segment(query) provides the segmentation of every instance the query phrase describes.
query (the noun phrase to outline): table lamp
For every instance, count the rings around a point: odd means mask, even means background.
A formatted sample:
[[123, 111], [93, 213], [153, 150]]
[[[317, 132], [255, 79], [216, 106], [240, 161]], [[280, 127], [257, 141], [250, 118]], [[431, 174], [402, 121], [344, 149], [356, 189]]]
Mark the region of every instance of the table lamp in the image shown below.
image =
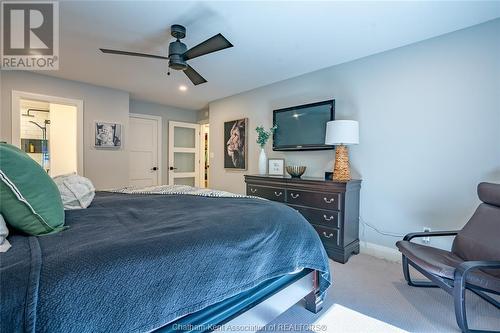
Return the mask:
[[348, 149], [346, 145], [359, 144], [359, 125], [357, 121], [349, 120], [335, 120], [327, 122], [325, 141], [325, 144], [330, 145], [336, 145], [335, 160], [333, 174], [333, 180], [343, 182], [351, 180], [349, 160]]

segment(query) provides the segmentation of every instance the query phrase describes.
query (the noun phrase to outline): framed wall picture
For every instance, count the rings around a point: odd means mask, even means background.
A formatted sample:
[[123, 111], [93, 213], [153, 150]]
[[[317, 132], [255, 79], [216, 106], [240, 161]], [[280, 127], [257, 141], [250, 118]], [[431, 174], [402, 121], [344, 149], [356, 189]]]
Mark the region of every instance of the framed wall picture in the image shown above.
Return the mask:
[[122, 129], [121, 124], [114, 123], [100, 122], [95, 122], [95, 148], [120, 148], [122, 141]]
[[224, 168], [230, 170], [247, 170], [247, 148], [248, 142], [247, 138], [248, 118], [245, 118], [232, 121], [228, 121], [224, 123]]
[[284, 159], [276, 158], [269, 158], [268, 161], [268, 168], [267, 173], [270, 175], [278, 175], [282, 176], [285, 175], [285, 161]]

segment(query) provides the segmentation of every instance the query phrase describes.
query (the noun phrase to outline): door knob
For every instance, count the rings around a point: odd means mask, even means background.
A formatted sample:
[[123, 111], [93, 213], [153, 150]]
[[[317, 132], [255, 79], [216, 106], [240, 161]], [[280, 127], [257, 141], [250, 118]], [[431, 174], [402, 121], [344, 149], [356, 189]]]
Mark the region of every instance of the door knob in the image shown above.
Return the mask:
[[169, 166], [169, 170], [176, 170], [177, 168], [171, 166], [170, 168]]
[[154, 171], [158, 170], [158, 167], [154, 167], [150, 170]]

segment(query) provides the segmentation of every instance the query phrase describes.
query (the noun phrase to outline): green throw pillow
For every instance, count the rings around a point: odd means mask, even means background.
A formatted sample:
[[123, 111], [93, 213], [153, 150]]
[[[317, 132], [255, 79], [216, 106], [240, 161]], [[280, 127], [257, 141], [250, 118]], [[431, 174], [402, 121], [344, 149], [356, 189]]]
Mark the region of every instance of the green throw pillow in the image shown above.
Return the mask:
[[30, 235], [40, 235], [58, 232], [64, 229], [64, 210], [59, 190], [54, 182], [44, 169], [25, 153], [16, 147], [5, 143], [0, 143], [0, 212], [9, 225]]

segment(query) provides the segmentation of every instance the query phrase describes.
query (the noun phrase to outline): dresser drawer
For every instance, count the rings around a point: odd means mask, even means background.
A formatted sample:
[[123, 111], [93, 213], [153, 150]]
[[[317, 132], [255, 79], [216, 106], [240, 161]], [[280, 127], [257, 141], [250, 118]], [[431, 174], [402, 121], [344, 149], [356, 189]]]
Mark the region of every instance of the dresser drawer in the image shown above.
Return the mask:
[[251, 185], [247, 185], [247, 195], [251, 195], [256, 196], [267, 199], [280, 202], [284, 202], [286, 193], [284, 189], [282, 188], [267, 187], [263, 186]]
[[309, 208], [299, 206], [289, 205], [293, 208], [300, 212], [311, 224], [320, 225], [332, 228], [340, 228], [341, 226], [340, 220], [341, 216], [340, 212]]
[[340, 193], [323, 193], [303, 191], [295, 190], [291, 189], [287, 191], [287, 203], [294, 205], [308, 206], [310, 207], [326, 209], [335, 210], [340, 210]]
[[323, 244], [328, 247], [336, 247], [340, 245], [339, 232], [337, 229], [328, 228], [321, 226], [317, 225], [313, 225], [313, 226], [318, 233]]

